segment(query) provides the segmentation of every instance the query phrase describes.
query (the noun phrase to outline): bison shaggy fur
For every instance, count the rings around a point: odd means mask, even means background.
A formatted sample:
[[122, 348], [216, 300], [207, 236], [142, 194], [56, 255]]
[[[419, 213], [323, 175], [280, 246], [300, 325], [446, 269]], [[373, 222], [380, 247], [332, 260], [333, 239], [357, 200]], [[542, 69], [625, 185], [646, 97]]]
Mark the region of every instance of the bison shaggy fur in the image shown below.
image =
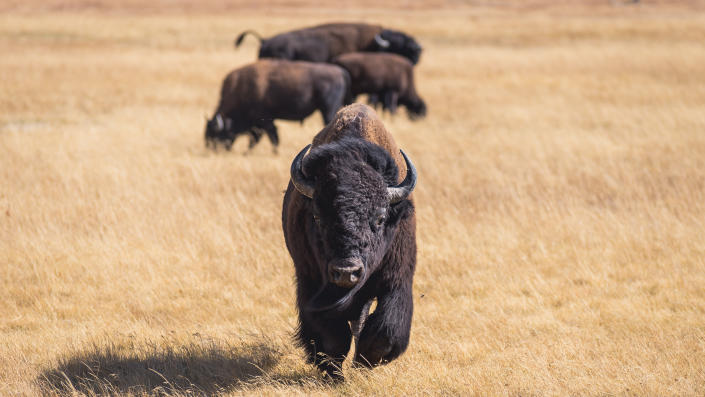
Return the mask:
[[[292, 176], [283, 200], [282, 222], [285, 240], [295, 268], [299, 328], [296, 335], [298, 343], [305, 349], [307, 360], [333, 379], [342, 379], [341, 366], [354, 338], [356, 342], [354, 364], [371, 367], [391, 361], [403, 353], [408, 346], [413, 312], [412, 284], [416, 261], [415, 215], [412, 193], [416, 179], [416, 171], [412, 163], [398, 148], [393, 138], [370, 107], [360, 104], [354, 104], [340, 110], [334, 119], [313, 139], [312, 150], [304, 157], [308, 146], [294, 159], [291, 172]], [[371, 314], [369, 309], [375, 300], [377, 305]]]
[[246, 35], [251, 34], [260, 40], [259, 58], [275, 58], [316, 62], [329, 62], [339, 55], [344, 53], [362, 51], [379, 51], [399, 54], [409, 59], [414, 65], [418, 62], [423, 49], [414, 38], [405, 33], [380, 26], [362, 23], [330, 23], [291, 31], [278, 34], [269, 38], [263, 38], [253, 30], [244, 31], [236, 38], [235, 47], [239, 46]]
[[347, 70], [351, 78], [351, 89], [352, 99], [361, 94], [368, 94], [372, 97], [382, 101], [383, 108], [395, 114], [398, 104], [406, 107], [408, 115], [412, 119], [426, 116], [427, 106], [417, 93], [415, 86], [413, 65], [405, 58], [394, 54], [382, 53], [372, 53], [360, 52], [344, 54], [336, 58], [334, 62]]
[[349, 90], [349, 75], [345, 70], [336, 65], [284, 60], [264, 59], [234, 70], [227, 75], [222, 84], [219, 103], [213, 117], [207, 121], [205, 133], [206, 145], [215, 147], [217, 143], [223, 143], [228, 150], [239, 135], [246, 134], [250, 136], [250, 149], [257, 143], [262, 135], [266, 133], [276, 151], [279, 141], [277, 129], [274, 123], [275, 119], [293, 120], [302, 121], [318, 109], [321, 113], [325, 123], [331, 121], [337, 110], [342, 107]]

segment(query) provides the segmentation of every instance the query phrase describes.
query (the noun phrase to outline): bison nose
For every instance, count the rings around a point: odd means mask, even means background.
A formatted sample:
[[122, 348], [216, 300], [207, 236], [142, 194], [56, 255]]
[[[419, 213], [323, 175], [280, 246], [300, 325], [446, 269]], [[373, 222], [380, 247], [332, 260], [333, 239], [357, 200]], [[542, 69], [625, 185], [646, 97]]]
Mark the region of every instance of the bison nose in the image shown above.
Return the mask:
[[330, 281], [338, 286], [345, 288], [350, 288], [354, 286], [359, 282], [363, 275], [363, 265], [359, 259], [346, 259], [348, 260], [339, 261], [332, 263], [329, 267], [329, 277]]

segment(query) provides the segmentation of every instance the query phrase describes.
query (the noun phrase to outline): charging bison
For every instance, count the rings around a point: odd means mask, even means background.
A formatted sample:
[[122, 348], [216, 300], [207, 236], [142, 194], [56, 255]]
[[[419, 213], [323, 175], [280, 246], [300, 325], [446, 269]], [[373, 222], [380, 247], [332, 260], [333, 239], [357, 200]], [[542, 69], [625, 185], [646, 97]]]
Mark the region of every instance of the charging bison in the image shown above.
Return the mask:
[[[415, 216], [412, 195], [417, 177], [415, 167], [405, 154], [398, 149], [394, 140], [370, 107], [360, 104], [354, 104], [340, 110], [332, 121], [295, 158], [291, 166], [291, 179], [283, 200], [282, 222], [286, 244], [295, 266], [299, 320], [297, 341], [305, 350], [308, 360], [333, 379], [342, 379], [341, 367], [354, 337], [356, 342], [354, 361], [357, 365], [376, 366], [397, 358], [407, 348], [413, 311], [412, 282], [416, 261]], [[377, 305], [370, 315], [370, 306], [376, 298]]]
[[247, 34], [253, 34], [261, 43], [259, 54], [259, 58], [277, 58], [293, 60], [302, 60], [314, 62], [329, 62], [339, 55], [344, 53], [362, 51], [381, 51], [399, 54], [407, 58], [415, 65], [419, 60], [422, 48], [413, 37], [399, 31], [384, 28], [378, 25], [372, 25], [361, 23], [331, 23], [282, 33], [266, 39], [251, 30], [244, 31], [236, 38], [235, 47], [239, 46]]
[[406, 107], [409, 118], [414, 119], [426, 116], [426, 104], [418, 95], [415, 88], [413, 66], [408, 60], [395, 54], [358, 52], [342, 54], [333, 61], [347, 70], [351, 78], [351, 101], [360, 94], [370, 94], [372, 104], [382, 100], [383, 109], [389, 110], [392, 114], [396, 113], [397, 106], [401, 105]]
[[349, 75], [345, 70], [335, 65], [271, 59], [258, 61], [230, 72], [222, 83], [220, 100], [214, 116], [206, 124], [205, 137], [207, 146], [217, 147], [217, 143], [223, 143], [229, 151], [236, 137], [247, 133], [250, 137], [250, 150], [256, 144], [265, 132], [268, 136], [276, 152], [279, 141], [277, 129], [274, 123], [274, 119], [297, 120], [301, 121], [317, 110], [321, 112], [325, 123], [330, 122], [339, 108], [343, 106], [349, 91]]

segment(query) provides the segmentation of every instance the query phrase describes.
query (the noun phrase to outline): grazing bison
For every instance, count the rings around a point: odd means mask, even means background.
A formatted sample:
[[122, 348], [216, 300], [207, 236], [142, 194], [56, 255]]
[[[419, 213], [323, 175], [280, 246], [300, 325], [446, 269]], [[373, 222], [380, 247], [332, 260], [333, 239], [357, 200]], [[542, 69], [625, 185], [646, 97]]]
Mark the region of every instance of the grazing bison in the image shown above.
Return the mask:
[[248, 133], [250, 137], [250, 149], [256, 144], [265, 132], [268, 136], [276, 152], [279, 140], [274, 119], [297, 120], [301, 121], [317, 110], [321, 112], [325, 123], [330, 122], [338, 109], [342, 107], [349, 89], [349, 75], [345, 70], [335, 65], [283, 60], [261, 60], [235, 70], [228, 74], [222, 84], [220, 100], [214, 116], [206, 122], [205, 138], [207, 147], [222, 143], [229, 150], [237, 136]]
[[342, 54], [333, 61], [347, 70], [351, 78], [351, 89], [352, 99], [361, 94], [370, 94], [373, 103], [381, 99], [384, 108], [395, 114], [398, 104], [406, 107], [409, 118], [414, 119], [425, 116], [427, 110], [425, 103], [417, 94], [414, 83], [413, 66], [408, 60], [395, 54], [379, 53], [368, 53], [361, 52]]
[[415, 64], [419, 61], [422, 48], [411, 36], [401, 32], [384, 28], [378, 25], [372, 25], [361, 23], [331, 23], [287, 32], [265, 39], [252, 30], [243, 31], [236, 39], [235, 46], [239, 46], [247, 34], [252, 34], [261, 41], [259, 58], [277, 58], [293, 60], [302, 60], [314, 62], [329, 62], [339, 55], [344, 53], [362, 51], [380, 51], [400, 54]]
[[[406, 350], [409, 339], [413, 308], [412, 283], [416, 260], [415, 217], [412, 192], [416, 183], [417, 174], [412, 162], [398, 149], [394, 140], [370, 107], [360, 104], [354, 104], [340, 110], [334, 119], [314, 138], [311, 152], [305, 156], [310, 144], [296, 156], [291, 166], [291, 179], [283, 200], [282, 222], [286, 244], [295, 266], [299, 320], [297, 341], [305, 350], [308, 360], [333, 379], [342, 379], [340, 369], [350, 347], [353, 335], [356, 342], [354, 362], [359, 365], [374, 366], [393, 360]], [[378, 303], [373, 313], [368, 313], [375, 298]]]

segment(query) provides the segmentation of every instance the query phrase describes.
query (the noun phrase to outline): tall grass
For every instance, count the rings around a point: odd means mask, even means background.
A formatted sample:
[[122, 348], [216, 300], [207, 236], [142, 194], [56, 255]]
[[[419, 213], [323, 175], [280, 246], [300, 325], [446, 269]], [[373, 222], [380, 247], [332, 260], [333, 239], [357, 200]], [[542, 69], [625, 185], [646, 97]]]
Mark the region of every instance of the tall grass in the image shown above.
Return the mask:
[[[705, 16], [697, 6], [648, 5], [633, 7], [586, 6], [522, 9], [486, 6], [402, 11], [379, 9], [294, 9], [203, 10], [189, 14], [72, 8], [29, 13], [20, 7], [0, 15], [0, 221], [0, 395], [97, 394], [426, 395], [703, 395], [705, 391], [705, 210]], [[255, 40], [234, 51], [231, 40], [243, 29], [255, 27], [265, 35], [323, 21], [360, 19], [380, 23], [413, 33], [426, 48], [417, 71], [417, 89], [429, 105], [429, 117], [417, 123], [384, 114], [384, 122], [418, 167], [420, 178], [416, 193], [419, 253], [411, 344], [400, 360], [371, 371], [346, 368], [347, 382], [328, 385], [291, 344], [295, 322], [293, 269], [282, 239], [280, 211], [291, 158], [323, 126], [319, 114], [300, 123], [278, 122], [282, 144], [276, 156], [265, 139], [245, 157], [246, 141], [237, 141], [233, 152], [207, 152], [203, 140], [204, 116], [215, 109], [220, 81], [230, 69], [254, 60]]]

